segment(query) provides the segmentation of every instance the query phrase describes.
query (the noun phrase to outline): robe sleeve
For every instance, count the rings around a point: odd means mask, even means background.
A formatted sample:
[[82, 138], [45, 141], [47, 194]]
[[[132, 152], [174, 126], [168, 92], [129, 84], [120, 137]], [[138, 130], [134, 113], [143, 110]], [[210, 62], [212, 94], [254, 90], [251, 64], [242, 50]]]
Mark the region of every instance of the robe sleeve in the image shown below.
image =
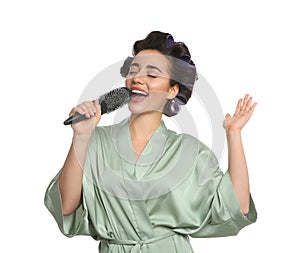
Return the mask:
[[193, 177], [197, 179], [197, 188], [196, 192], [198, 196], [195, 197], [193, 205], [198, 207], [196, 212], [194, 208], [194, 214], [202, 221], [198, 223], [199, 227], [190, 234], [191, 237], [219, 237], [236, 235], [242, 228], [255, 222], [257, 218], [257, 213], [251, 194], [250, 195], [250, 200], [249, 211], [247, 215], [243, 214], [240, 208], [239, 202], [232, 184], [229, 172], [227, 171], [224, 173], [220, 170], [218, 162], [212, 151], [208, 148], [207, 148], [201, 152], [197, 164], [196, 173]]
[[45, 205], [55, 219], [60, 230], [64, 235], [68, 237], [72, 237], [76, 235], [86, 235], [95, 236], [96, 234], [95, 230], [89, 219], [88, 215], [88, 211], [86, 205], [85, 197], [82, 198], [82, 203], [74, 212], [69, 215], [63, 215], [62, 210], [62, 206], [61, 195], [59, 189], [59, 177], [60, 171], [53, 179], [50, 183], [46, 191], [44, 201]]

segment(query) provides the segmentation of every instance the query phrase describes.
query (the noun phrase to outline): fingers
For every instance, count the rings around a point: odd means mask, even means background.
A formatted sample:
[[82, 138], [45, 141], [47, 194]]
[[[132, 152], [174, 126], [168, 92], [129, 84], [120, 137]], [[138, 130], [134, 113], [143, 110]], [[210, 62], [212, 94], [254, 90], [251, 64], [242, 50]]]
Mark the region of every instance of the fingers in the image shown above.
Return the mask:
[[242, 101], [240, 105], [240, 111], [249, 112], [253, 112], [257, 104], [256, 101], [254, 104], [253, 101], [253, 97], [250, 97], [249, 94], [246, 94], [244, 98], [245, 99], [241, 99], [238, 101]]
[[243, 100], [242, 101], [241, 110], [244, 111], [246, 110], [247, 105], [249, 101], [249, 94], [246, 94]]
[[96, 119], [97, 124], [100, 120], [101, 118], [101, 108], [99, 104], [99, 100], [94, 100], [93, 103], [96, 109], [96, 115], [95, 113]]
[[230, 119], [231, 117], [232, 116], [228, 113], [225, 115], [225, 119]]
[[[88, 101], [86, 101], [82, 103], [73, 108], [71, 112], [70, 111], [70, 115], [72, 115], [76, 112], [83, 115], [87, 118], [90, 118], [99, 114], [99, 112], [101, 116], [101, 110], [98, 101], [94, 102]], [[98, 103], [98, 107], [97, 105]]]
[[237, 104], [236, 109], [234, 114], [235, 116], [238, 115], [241, 110], [243, 102], [243, 99], [239, 99], [238, 103]]
[[245, 106], [245, 111], [248, 111], [246, 112], [250, 111], [252, 103], [252, 97], [249, 97], [249, 100], [247, 97], [248, 101], [246, 99], [245, 103], [246, 101]]
[[250, 110], [251, 114], [252, 114], [257, 104], [257, 102], [256, 102], [251, 106]]

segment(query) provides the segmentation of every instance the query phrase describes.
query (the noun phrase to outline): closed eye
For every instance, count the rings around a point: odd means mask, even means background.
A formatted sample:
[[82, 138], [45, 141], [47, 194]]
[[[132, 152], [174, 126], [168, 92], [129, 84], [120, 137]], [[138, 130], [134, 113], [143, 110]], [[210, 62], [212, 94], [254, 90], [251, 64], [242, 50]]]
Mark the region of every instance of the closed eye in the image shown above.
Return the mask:
[[138, 73], [135, 71], [130, 71], [129, 74], [132, 75]]

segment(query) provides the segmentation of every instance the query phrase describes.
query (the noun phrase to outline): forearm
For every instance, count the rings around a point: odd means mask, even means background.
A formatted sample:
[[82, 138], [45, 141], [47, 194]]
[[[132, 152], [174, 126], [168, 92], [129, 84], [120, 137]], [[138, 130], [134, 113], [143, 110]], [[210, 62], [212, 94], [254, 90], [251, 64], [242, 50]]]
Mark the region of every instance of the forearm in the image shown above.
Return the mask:
[[83, 167], [90, 136], [82, 136], [74, 135], [72, 143], [68, 154], [64, 164], [61, 171], [59, 178], [59, 185], [62, 201], [63, 214], [66, 215], [71, 213], [75, 211], [81, 203], [82, 191], [82, 187]]
[[227, 134], [228, 154], [228, 161], [229, 173], [238, 199], [240, 204], [241, 209], [244, 214], [247, 214], [249, 210], [250, 195], [249, 178], [247, 165], [242, 142], [241, 131], [227, 131], [226, 136]]

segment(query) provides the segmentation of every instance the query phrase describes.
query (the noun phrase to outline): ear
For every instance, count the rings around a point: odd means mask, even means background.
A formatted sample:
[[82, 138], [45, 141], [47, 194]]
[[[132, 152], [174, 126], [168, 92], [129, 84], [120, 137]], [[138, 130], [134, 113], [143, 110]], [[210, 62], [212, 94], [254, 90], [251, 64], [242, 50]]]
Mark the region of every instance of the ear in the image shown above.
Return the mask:
[[169, 88], [169, 93], [167, 98], [170, 99], [172, 99], [177, 96], [177, 95], [179, 91], [179, 85], [178, 83], [174, 85]]

